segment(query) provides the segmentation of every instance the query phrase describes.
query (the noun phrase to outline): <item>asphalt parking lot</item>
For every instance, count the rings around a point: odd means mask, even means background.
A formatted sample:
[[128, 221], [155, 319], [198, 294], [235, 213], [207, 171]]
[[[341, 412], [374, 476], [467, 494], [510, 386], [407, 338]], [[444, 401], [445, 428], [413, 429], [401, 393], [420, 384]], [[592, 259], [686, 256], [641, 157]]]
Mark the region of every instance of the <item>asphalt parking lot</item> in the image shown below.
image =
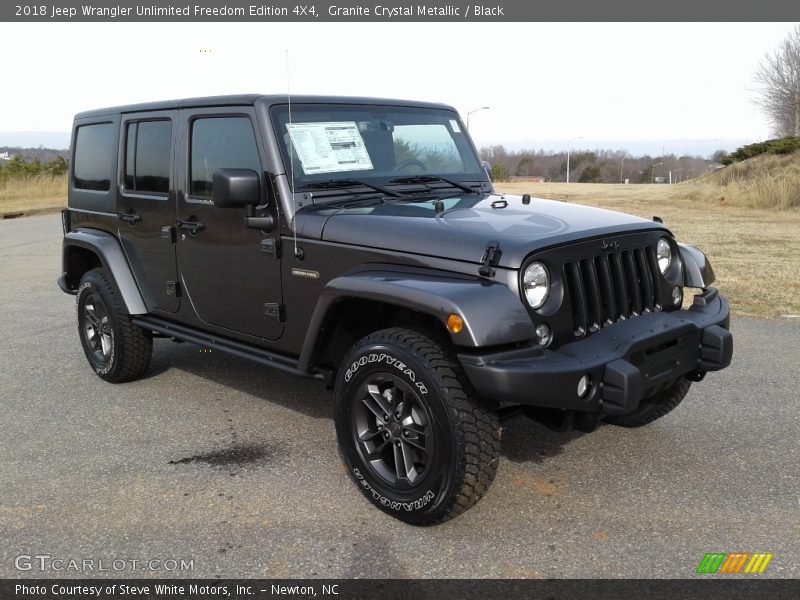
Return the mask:
[[62, 294], [54, 282], [60, 271], [60, 216], [47, 215], [0, 222], [0, 411], [0, 577], [91, 576], [92, 572], [19, 571], [14, 564], [19, 555], [46, 555], [59, 559], [193, 560], [193, 571], [122, 570], [112, 576], [249, 577], [493, 577], [691, 577], [706, 552], [763, 551], [775, 555], [762, 577], [800, 577], [800, 402], [800, 322], [734, 320], [735, 352], [733, 367], [695, 384], [684, 402], [672, 415], [637, 431], [605, 426], [592, 434], [554, 433], [522, 418], [505, 423], [500, 471], [488, 495], [473, 509], [443, 526], [422, 529], [405, 525], [372, 508], [346, 476], [336, 449], [331, 396], [321, 385], [187, 344], [156, 340], [153, 366], [143, 380], [116, 386], [102, 382], [88, 367], [78, 342], [73, 298]]

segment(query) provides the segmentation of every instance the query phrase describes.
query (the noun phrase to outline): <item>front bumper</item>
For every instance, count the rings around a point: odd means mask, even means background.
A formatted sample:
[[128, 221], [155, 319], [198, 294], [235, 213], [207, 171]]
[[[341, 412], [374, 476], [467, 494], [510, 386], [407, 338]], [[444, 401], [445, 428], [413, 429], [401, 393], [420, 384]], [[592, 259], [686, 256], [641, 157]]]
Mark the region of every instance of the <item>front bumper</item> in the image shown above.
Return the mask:
[[[732, 336], [729, 330], [729, 305], [714, 287], [708, 287], [702, 294], [695, 296], [693, 305], [687, 310], [647, 314], [614, 324], [588, 337], [553, 350], [530, 347], [486, 354], [462, 353], [458, 358], [477, 393], [502, 403], [598, 413], [603, 416], [625, 414], [635, 409], [641, 400], [664, 389], [681, 376], [699, 377], [709, 371], [721, 370], [730, 364], [733, 350]], [[585, 375], [589, 375], [590, 387], [583, 397], [578, 396], [578, 382]]]

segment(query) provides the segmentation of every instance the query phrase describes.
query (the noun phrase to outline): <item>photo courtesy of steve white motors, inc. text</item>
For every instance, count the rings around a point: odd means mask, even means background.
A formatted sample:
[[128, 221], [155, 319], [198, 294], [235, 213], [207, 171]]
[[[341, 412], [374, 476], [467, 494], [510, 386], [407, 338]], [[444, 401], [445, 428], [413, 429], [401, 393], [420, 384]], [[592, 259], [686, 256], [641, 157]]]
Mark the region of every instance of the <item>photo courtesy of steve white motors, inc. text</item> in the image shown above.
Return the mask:
[[489, 5], [472, 4], [433, 6], [423, 4], [398, 6], [368, 5], [339, 6], [335, 4], [320, 6], [312, 4], [285, 5], [212, 6], [190, 5], [134, 5], [128, 6], [83, 4], [79, 6], [43, 5], [14, 5], [14, 17], [66, 20], [87, 18], [92, 19], [108, 19], [142, 17], [180, 17], [201, 19], [212, 18], [282, 17], [289, 18], [312, 19], [320, 17], [335, 18], [369, 17], [390, 20], [394, 18], [433, 18], [506, 17], [505, 7], [499, 4]]
[[213, 598], [250, 596], [267, 593], [278, 596], [289, 595], [312, 597], [338, 596], [340, 592], [340, 585], [336, 583], [315, 585], [284, 585], [272, 583], [267, 587], [263, 584], [259, 585], [190, 583], [186, 584], [143, 582], [135, 584], [117, 583], [108, 583], [86, 584], [82, 583], [32, 584], [16, 583], [13, 590], [17, 597], [36, 596], [103, 598], [103, 596], [152, 598], [154, 594], [158, 597], [183, 597], [188, 594], [192, 597], [209, 597]]

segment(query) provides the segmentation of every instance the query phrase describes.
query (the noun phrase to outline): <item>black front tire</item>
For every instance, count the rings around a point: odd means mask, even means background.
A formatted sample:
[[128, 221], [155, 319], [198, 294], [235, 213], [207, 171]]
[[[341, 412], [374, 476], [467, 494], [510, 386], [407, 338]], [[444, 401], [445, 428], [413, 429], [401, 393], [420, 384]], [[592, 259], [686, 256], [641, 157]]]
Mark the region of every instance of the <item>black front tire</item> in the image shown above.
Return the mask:
[[77, 295], [78, 328], [82, 346], [88, 361], [99, 377], [108, 382], [117, 383], [133, 380], [141, 376], [148, 368], [152, 354], [152, 335], [133, 324], [125, 309], [121, 296], [114, 285], [113, 280], [105, 269], [97, 268], [85, 273], [80, 282]]
[[429, 525], [444, 522], [469, 509], [486, 493], [496, 474], [500, 450], [500, 430], [496, 413], [489, 404], [474, 393], [455, 356], [446, 343], [438, 343], [426, 335], [406, 329], [394, 328], [372, 333], [356, 343], [347, 355], [337, 376], [335, 391], [336, 401], [335, 419], [340, 449], [349, 472], [360, 490], [378, 508], [396, 518], [415, 525]]
[[691, 381], [684, 377], [679, 379], [667, 389], [643, 400], [635, 410], [628, 414], [607, 418], [607, 422], [624, 427], [631, 428], [642, 427], [664, 416], [677, 407], [686, 395], [691, 385]]

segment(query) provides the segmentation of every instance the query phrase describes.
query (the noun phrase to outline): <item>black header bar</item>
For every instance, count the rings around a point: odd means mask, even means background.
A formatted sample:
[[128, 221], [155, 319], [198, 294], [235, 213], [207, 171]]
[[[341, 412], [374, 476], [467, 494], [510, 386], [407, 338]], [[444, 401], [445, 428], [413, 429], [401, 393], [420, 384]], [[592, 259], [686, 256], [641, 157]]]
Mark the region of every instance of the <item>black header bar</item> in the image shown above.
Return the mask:
[[667, 3], [649, 2], [641, 0], [573, 0], [569, 2], [506, 0], [478, 2], [453, 1], [351, 0], [276, 0], [263, 2], [238, 0], [152, 0], [138, 3], [123, 0], [101, 1], [60, 0], [56, 2], [17, 2], [0, 2], [0, 21], [21, 22], [139, 22], [167, 21], [178, 22], [496, 22], [633, 22], [637, 21], [682, 22], [794, 21], [798, 19], [797, 5], [788, 0], [761, 0], [757, 2], [731, 2], [727, 0], [671, 0]]
[[722, 579], [699, 576], [690, 580], [398, 580], [252, 580], [199, 580], [141, 579], [132, 580], [96, 579], [68, 579], [58, 580], [34, 579], [0, 580], [0, 597], [4, 600], [75, 600], [80, 599], [123, 600], [270, 600], [289, 598], [297, 600], [407, 600], [411, 598], [422, 600], [531, 599], [565, 600], [579, 598], [606, 600], [642, 599], [655, 600], [693, 599], [714, 600], [785, 600], [800, 598], [800, 580], [762, 579], [756, 576], [742, 576]]

